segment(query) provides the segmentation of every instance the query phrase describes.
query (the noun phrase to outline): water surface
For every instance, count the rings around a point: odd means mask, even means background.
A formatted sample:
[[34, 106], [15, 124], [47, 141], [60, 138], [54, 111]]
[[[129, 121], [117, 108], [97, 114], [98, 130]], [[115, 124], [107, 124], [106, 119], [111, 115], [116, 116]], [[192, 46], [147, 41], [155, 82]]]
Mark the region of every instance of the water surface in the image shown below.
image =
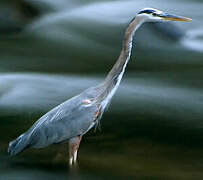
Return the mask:
[[[138, 179], [142, 180], [161, 179], [174, 180], [178, 179], [191, 180], [203, 178], [203, 145], [202, 141], [203, 137], [203, 96], [202, 92], [203, 88], [202, 81], [203, 74], [202, 33], [202, 3], [198, 1], [168, 1], [164, 2], [159, 0], [153, 1], [91, 1], [83, 2], [75, 1], [31, 0], [26, 2], [40, 14], [34, 17], [10, 21], [10, 16], [5, 16], [5, 12], [14, 12], [25, 15], [11, 2], [9, 4], [2, 1], [2, 8], [7, 11], [1, 11], [0, 16], [7, 20], [13, 26], [9, 26], [10, 31], [0, 33], [0, 52], [0, 179], [8, 180], [13, 179], [70, 179], [74, 180], [81, 179]], [[89, 87], [96, 85], [103, 80], [118, 56], [120, 49], [123, 31], [129, 21], [141, 8], [150, 6], [170, 12], [190, 17], [194, 19], [191, 23], [153, 24], [143, 25], [136, 35], [132, 57], [121, 85], [112, 102], [110, 107], [102, 119], [100, 129], [90, 131], [83, 139], [79, 153], [78, 166], [73, 169], [69, 169], [67, 164], [68, 158], [67, 145], [54, 145], [40, 150], [30, 149], [13, 158], [9, 158], [7, 154], [8, 142], [12, 140], [25, 131], [40, 117], [52, 108]], [[16, 31], [14, 22], [21, 26], [20, 30]], [[5, 23], [1, 27], [5, 27]]]

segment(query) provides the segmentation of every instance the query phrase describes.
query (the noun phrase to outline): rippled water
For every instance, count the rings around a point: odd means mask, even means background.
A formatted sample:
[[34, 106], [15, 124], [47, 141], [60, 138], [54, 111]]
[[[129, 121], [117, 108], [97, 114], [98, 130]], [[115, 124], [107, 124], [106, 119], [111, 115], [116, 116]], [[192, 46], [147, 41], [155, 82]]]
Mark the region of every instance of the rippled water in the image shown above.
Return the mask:
[[[202, 82], [203, 72], [202, 9], [202, 2], [198, 1], [174, 0], [164, 2], [160, 0], [136, 1], [132, 0], [124, 1], [90, 1], [84, 2], [67, 0], [25, 0], [34, 13], [39, 15], [33, 18], [24, 18], [25, 14], [13, 2], [9, 4], [1, 3], [0, 24], [0, 124], [0, 179], [8, 180], [13, 179], [85, 179], [175, 179], [203, 179], [203, 157], [202, 152], [203, 148], [203, 110], [203, 87]], [[109, 109], [102, 118], [101, 130], [91, 131], [85, 136], [82, 142], [79, 154], [79, 165], [73, 169], [69, 169], [67, 164], [68, 156], [66, 145], [51, 146], [40, 150], [28, 150], [13, 158], [9, 158], [7, 154], [8, 142], [27, 130], [38, 118], [50, 109], [87, 88], [101, 82], [114, 63], [119, 53], [123, 31], [130, 19], [143, 7], [153, 7], [177, 14], [188, 16], [194, 20], [190, 23], [161, 23], [144, 25], [136, 34], [135, 41], [136, 46], [133, 50], [132, 57], [121, 85], [113, 100]]]

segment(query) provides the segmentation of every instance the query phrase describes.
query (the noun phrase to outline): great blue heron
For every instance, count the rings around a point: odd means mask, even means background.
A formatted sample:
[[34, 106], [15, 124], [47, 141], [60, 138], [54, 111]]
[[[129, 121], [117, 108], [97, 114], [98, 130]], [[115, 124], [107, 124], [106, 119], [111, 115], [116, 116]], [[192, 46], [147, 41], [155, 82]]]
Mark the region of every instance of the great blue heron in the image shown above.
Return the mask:
[[40, 148], [45, 147], [49, 145], [64, 142], [69, 142], [69, 161], [70, 165], [76, 163], [77, 157], [77, 153], [82, 136], [98, 123], [101, 118], [104, 111], [111, 100], [117, 89], [120, 83], [124, 73], [127, 64], [130, 58], [131, 51], [132, 47], [132, 43], [134, 32], [145, 22], [172, 21], [190, 21], [191, 19], [174, 15], [171, 15], [155, 9], [151, 8], [146, 8], [142, 10], [134, 17], [125, 30], [122, 47], [119, 58], [103, 82], [97, 86], [89, 88], [80, 94], [75, 96], [61, 104], [56, 107], [47, 113], [34, 123], [30, 129], [26, 132], [13, 141], [9, 143], [8, 151], [9, 155], [13, 156], [17, 154], [27, 148], [33, 147], [34, 148]]

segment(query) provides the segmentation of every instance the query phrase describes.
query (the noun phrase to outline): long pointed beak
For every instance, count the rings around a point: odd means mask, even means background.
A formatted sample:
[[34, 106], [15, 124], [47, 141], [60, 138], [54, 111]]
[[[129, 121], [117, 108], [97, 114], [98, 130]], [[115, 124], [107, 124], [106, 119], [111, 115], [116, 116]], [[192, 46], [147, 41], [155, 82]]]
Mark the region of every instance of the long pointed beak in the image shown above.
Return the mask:
[[192, 19], [185, 17], [174, 15], [169, 14], [165, 13], [164, 13], [159, 16], [163, 19], [161, 20], [172, 21], [191, 21]]

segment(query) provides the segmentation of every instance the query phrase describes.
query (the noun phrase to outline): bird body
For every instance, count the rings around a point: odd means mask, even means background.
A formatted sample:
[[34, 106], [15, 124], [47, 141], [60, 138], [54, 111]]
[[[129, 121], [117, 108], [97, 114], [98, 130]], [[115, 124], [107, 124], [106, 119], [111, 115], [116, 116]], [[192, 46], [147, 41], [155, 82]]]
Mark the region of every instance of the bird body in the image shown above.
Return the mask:
[[36, 121], [28, 131], [21, 135], [15, 140], [9, 143], [8, 153], [13, 156], [17, 154], [27, 148], [40, 148], [48, 146], [48, 145], [60, 143], [65, 141], [69, 141], [69, 159], [70, 165], [76, 162], [77, 156], [77, 152], [83, 135], [98, 123], [102, 116], [107, 106], [110, 102], [118, 87], [125, 71], [125, 69], [130, 58], [131, 53], [133, 36], [135, 32], [140, 26], [142, 23], [151, 21], [153, 22], [167, 20], [185, 21], [189, 21], [189, 18], [181, 17], [167, 14], [155, 9], [149, 8], [145, 8], [137, 14], [137, 16], [130, 22], [125, 31], [123, 41], [121, 52], [119, 57], [115, 64], [108, 74], [106, 78], [102, 83], [97, 86], [89, 88], [80, 94], [75, 96], [54, 108], [43, 116], [37, 121]]
[[[92, 102], [96, 95], [96, 87], [92, 87], [83, 92], [79, 95], [75, 96], [54, 108], [50, 111], [44, 115], [37, 121], [31, 127], [27, 132], [20, 136], [20, 139], [24, 139], [24, 143], [26, 141], [24, 149], [28, 147], [40, 148], [45, 147], [51, 144], [54, 144], [62, 142], [77, 136], [85, 134], [90, 128], [94, 126], [98, 119], [97, 111], [99, 107], [97, 103]], [[12, 155], [19, 153], [19, 149], [15, 151], [16, 146], [21, 144], [13, 144], [15, 140], [10, 143], [9, 154]]]

